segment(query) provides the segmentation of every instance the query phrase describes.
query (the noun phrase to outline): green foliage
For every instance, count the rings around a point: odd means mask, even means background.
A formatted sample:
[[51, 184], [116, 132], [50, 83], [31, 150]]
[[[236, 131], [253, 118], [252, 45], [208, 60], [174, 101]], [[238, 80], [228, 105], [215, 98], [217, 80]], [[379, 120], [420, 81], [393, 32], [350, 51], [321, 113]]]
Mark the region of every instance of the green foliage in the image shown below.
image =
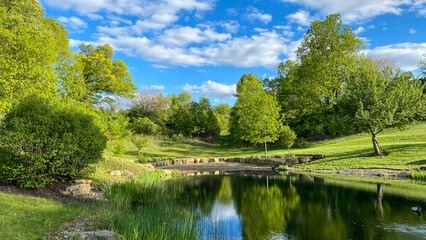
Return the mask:
[[8, 0], [6, 1], [0, 1], [0, 86], [0, 112], [5, 112], [12, 106], [17, 103], [22, 96], [33, 93], [40, 94], [51, 97], [55, 95], [56, 85], [54, 66], [58, 58], [67, 52], [68, 46], [67, 32], [63, 27], [53, 19], [46, 18], [43, 9], [37, 1], [31, 0]]
[[115, 112], [115, 109], [111, 109], [107, 110], [107, 109], [102, 108], [97, 112], [98, 116], [96, 119], [97, 121], [97, 125], [101, 127], [102, 131], [106, 134], [108, 138], [113, 139], [120, 139], [131, 135], [129, 120], [123, 111]]
[[286, 147], [289, 148], [293, 145], [297, 137], [294, 131], [287, 125], [283, 127], [281, 132], [280, 141], [281, 144]]
[[252, 74], [248, 75], [243, 75], [237, 85], [237, 96], [238, 98], [231, 112], [231, 133], [236, 139], [240, 139], [252, 143], [265, 143], [265, 156], [266, 154], [266, 142], [273, 142], [277, 140], [282, 127], [279, 114], [279, 108], [274, 97], [266, 93], [262, 86], [261, 82], [255, 75]]
[[95, 163], [102, 157], [102, 152], [106, 146], [106, 139], [91, 117], [78, 110], [73, 106], [49, 101], [47, 99], [32, 95], [25, 98], [18, 104], [12, 107], [3, 120], [0, 129], [0, 180], [7, 183], [14, 182], [23, 187], [31, 187], [36, 188], [41, 187], [48, 183], [69, 181], [74, 179], [80, 172], [90, 164]]
[[300, 137], [296, 139], [295, 142], [295, 147], [300, 148], [305, 148], [309, 147], [310, 143], [306, 140], [307, 139], [301, 138]]
[[133, 135], [131, 139], [133, 144], [138, 150], [138, 158], [141, 162], [141, 155], [140, 153], [141, 149], [147, 146], [148, 146], [149, 142], [149, 138], [145, 137], [142, 135]]
[[128, 97], [132, 96], [136, 88], [128, 71], [128, 68], [124, 62], [120, 60], [113, 60], [114, 51], [108, 44], [99, 46], [95, 48], [92, 44], [87, 45], [81, 44], [80, 49], [80, 53], [63, 62], [57, 66], [58, 75], [62, 82], [61, 87], [61, 93], [77, 101], [96, 104], [102, 98], [101, 94], [108, 94]]
[[297, 58], [300, 62], [300, 77], [298, 83], [302, 84], [306, 82], [304, 90], [310, 89], [315, 105], [320, 108], [327, 108], [332, 107], [337, 104], [337, 100], [342, 92], [342, 84], [349, 70], [356, 66], [356, 55], [364, 46], [362, 40], [356, 37], [354, 32], [348, 27], [343, 26], [340, 14], [331, 14], [323, 21], [316, 20], [311, 23], [311, 27], [307, 32], [300, 46], [297, 51]]
[[415, 180], [426, 181], [426, 171], [414, 171], [410, 172], [410, 178]]
[[280, 165], [278, 168], [278, 170], [288, 170], [288, 165]]
[[134, 144], [137, 149], [139, 150], [147, 146], [148, 146], [149, 142], [149, 138], [145, 137], [142, 135], [133, 135], [131, 139], [133, 144]]
[[280, 144], [288, 148], [288, 154], [290, 158], [290, 149], [293, 145], [297, 137], [296, 133], [287, 125], [282, 128], [280, 139]]
[[181, 134], [188, 137], [189, 136], [198, 137], [205, 141], [216, 141], [220, 133], [220, 127], [219, 122], [208, 98], [201, 97], [198, 103], [194, 101], [190, 102], [191, 97], [187, 92], [183, 92], [179, 95], [172, 94], [174, 95], [169, 96], [170, 108], [170, 116], [167, 123], [168, 128], [170, 129], [172, 134]]
[[220, 129], [222, 134], [227, 134], [229, 129], [229, 122], [231, 109], [229, 105], [227, 104], [220, 104], [216, 106], [215, 105], [214, 109]]
[[350, 27], [343, 26], [340, 14], [332, 14], [323, 21], [313, 21], [297, 51], [297, 57], [296, 61], [289, 60], [279, 65], [278, 70], [279, 76], [272, 80], [268, 80], [264, 82], [266, 88], [276, 96], [281, 107], [284, 119], [300, 136], [312, 136], [321, 135], [325, 136], [352, 133], [353, 128], [348, 120], [341, 116], [338, 104], [345, 87], [345, 81], [349, 72], [357, 67], [357, 56], [364, 47], [362, 41], [354, 35]]
[[359, 126], [372, 134], [374, 150], [376, 155], [381, 155], [376, 136], [386, 128], [392, 126], [401, 126], [408, 123], [414, 119], [417, 114], [424, 114], [425, 104], [426, 97], [423, 93], [423, 86], [415, 79], [411, 73], [403, 73], [399, 70], [395, 70], [388, 66], [379, 69], [375, 62], [368, 60], [364, 60], [360, 65], [359, 69], [351, 73], [347, 81], [348, 82], [343, 99], [343, 103], [347, 109], [352, 109], [354, 119]]
[[148, 163], [149, 159], [143, 155], [141, 155], [140, 154], [139, 159], [138, 161], [143, 164]]
[[132, 123], [130, 125], [134, 133], [138, 134], [155, 135], [157, 132], [159, 128], [157, 125], [148, 118], [146, 117], [142, 118], [138, 118], [134, 119]]
[[120, 157], [123, 156], [126, 152], [126, 148], [123, 143], [119, 143], [114, 146], [112, 151], [115, 157], [116, 156]]

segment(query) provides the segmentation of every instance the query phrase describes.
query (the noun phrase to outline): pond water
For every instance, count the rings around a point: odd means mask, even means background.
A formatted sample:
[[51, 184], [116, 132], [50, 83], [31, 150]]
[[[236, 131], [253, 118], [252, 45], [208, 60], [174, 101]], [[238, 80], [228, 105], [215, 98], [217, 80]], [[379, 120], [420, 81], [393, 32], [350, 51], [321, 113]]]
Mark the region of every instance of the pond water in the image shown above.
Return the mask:
[[412, 206], [421, 206], [426, 209], [426, 186], [415, 184], [383, 184], [364, 182], [359, 182], [349, 179], [322, 178], [305, 175], [283, 176], [252, 176], [223, 175], [219, 176], [208, 176], [188, 177], [171, 181], [174, 186], [179, 185], [188, 196], [185, 200], [177, 199], [171, 208], [178, 212], [187, 211], [196, 212], [199, 217], [197, 221], [197, 227], [200, 239], [319, 239], [426, 239], [426, 220], [424, 215], [418, 215], [411, 211]]
[[209, 226], [202, 229], [202, 239], [220, 238], [233, 239], [426, 239], [426, 222], [423, 215], [419, 216], [411, 211], [411, 207], [419, 205], [426, 208], [425, 192], [413, 196], [395, 195], [402, 192], [408, 188], [401, 185], [401, 192], [394, 186], [389, 186], [389, 192], [386, 184], [357, 184], [356, 182], [338, 185], [341, 181], [327, 182], [326, 179], [303, 175], [293, 176], [237, 176], [215, 176], [192, 178], [188, 191], [195, 191], [199, 197], [192, 199], [196, 202], [200, 200], [198, 209], [203, 215], [203, 224]]

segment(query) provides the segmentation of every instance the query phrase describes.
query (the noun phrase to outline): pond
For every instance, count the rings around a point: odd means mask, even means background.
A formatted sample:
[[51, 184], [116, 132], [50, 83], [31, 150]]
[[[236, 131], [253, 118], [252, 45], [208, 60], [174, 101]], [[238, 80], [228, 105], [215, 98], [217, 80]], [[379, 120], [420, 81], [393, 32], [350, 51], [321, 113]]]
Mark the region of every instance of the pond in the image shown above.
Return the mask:
[[[174, 213], [191, 212], [198, 216], [195, 223], [198, 233], [197, 238], [206, 239], [354, 239], [426, 239], [426, 223], [424, 215], [417, 214], [410, 209], [414, 206], [421, 206], [426, 209], [426, 186], [406, 183], [400, 184], [374, 183], [350, 179], [341, 179], [317, 177], [306, 175], [282, 176], [255, 176], [221, 175], [219, 176], [206, 176], [188, 177], [170, 181], [171, 185], [179, 187], [186, 197], [178, 197], [167, 205]], [[135, 214], [143, 209], [135, 208]]]

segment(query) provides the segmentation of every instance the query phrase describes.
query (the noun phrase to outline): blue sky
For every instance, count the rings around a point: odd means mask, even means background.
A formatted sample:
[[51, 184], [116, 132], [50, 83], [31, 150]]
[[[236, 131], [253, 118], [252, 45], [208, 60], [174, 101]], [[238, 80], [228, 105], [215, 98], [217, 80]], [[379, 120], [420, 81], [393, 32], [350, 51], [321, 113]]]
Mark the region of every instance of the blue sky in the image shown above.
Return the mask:
[[235, 100], [232, 95], [235, 91], [235, 85], [243, 74], [255, 73], [260, 79], [277, 76], [277, 64], [288, 59], [294, 59], [294, 53], [313, 19], [324, 20], [327, 15], [340, 11], [345, 25], [349, 25], [367, 45], [367, 52], [380, 56], [393, 58], [402, 69], [416, 72], [418, 62], [426, 52], [426, 0], [253, 0], [241, 1], [207, 0], [53, 0], [38, 0], [46, 10], [47, 16], [56, 19], [65, 25], [69, 32], [70, 45], [76, 50], [81, 43], [110, 44], [116, 52], [115, 58], [123, 60], [127, 65], [135, 83], [139, 87], [159, 86], [166, 95], [184, 90], [189, 91], [196, 99], [200, 96], [209, 97], [213, 104], [228, 103], [232, 105]]

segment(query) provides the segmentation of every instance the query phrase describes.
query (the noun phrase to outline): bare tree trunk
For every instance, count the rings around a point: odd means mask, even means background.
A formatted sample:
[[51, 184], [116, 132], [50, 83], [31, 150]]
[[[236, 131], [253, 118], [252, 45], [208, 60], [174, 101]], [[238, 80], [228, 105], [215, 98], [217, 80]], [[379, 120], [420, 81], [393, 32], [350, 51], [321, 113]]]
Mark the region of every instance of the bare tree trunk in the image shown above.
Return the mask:
[[375, 155], [376, 156], [380, 156], [381, 154], [379, 144], [376, 138], [377, 133], [375, 131], [371, 131], [372, 135], [372, 141], [374, 149]]
[[267, 155], [267, 144], [265, 140], [264, 144], [265, 148], [265, 158]]

